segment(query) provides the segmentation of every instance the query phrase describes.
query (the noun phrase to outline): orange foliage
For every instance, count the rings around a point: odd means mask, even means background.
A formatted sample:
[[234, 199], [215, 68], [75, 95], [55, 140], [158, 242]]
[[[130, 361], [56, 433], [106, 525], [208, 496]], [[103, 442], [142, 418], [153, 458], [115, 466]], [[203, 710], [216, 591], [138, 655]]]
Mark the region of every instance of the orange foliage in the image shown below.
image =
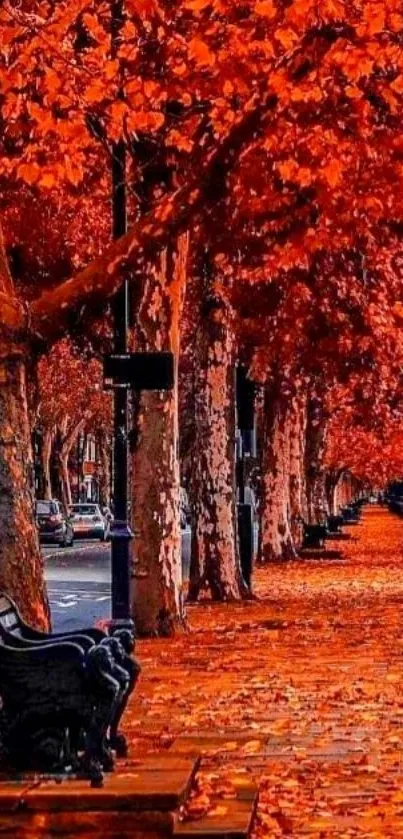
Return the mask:
[[[264, 260], [268, 271], [308, 264], [310, 254], [319, 248], [346, 247], [358, 234], [366, 238], [373, 226], [388, 219], [390, 206], [396, 219], [401, 213], [402, 188], [400, 104], [402, 95], [403, 57], [396, 41], [403, 25], [395, 2], [378, 2], [374, 13], [373, 2], [345, 2], [306, 0], [284, 5], [277, 1], [237, 3], [218, 1], [125, 3], [126, 15], [117, 58], [110, 58], [110, 4], [96, 6], [90, 1], [64, 5], [27, 0], [17, 5], [5, 3], [0, 12], [4, 41], [2, 72], [2, 113], [6, 124], [0, 169], [6, 177], [15, 177], [46, 191], [60, 189], [64, 181], [74, 189], [85, 181], [88, 171], [97, 166], [101, 147], [123, 134], [131, 145], [145, 140], [174, 152], [177, 177], [186, 179], [189, 161], [201, 138], [206, 146], [226, 135], [230, 126], [248, 106], [256, 91], [276, 97], [258, 139], [252, 132], [232, 184], [232, 199], [228, 203], [229, 218], [237, 219], [285, 207], [303, 191], [308, 207], [319, 212], [316, 219], [305, 218], [294, 242], [271, 242]], [[270, 224], [257, 218], [255, 234], [271, 238]], [[135, 174], [141, 178], [141, 160], [134, 155]]]
[[[17, 5], [7, 2], [0, 9], [2, 33], [0, 179], [16, 192], [11, 204], [19, 205], [21, 193], [40, 205], [50, 198], [66, 235], [70, 262], [77, 267], [94, 257], [108, 239], [110, 143], [123, 136], [129, 152], [130, 216], [134, 221], [157, 202], [160, 224], [171, 218], [171, 205], [163, 198], [178, 191], [200, 165], [200, 157], [219, 145], [238, 121], [251, 115], [229, 170], [217, 173], [202, 223], [198, 216], [194, 232], [210, 248], [222, 286], [231, 286], [236, 307], [245, 309], [238, 329], [257, 376], [263, 378], [278, 366], [296, 386], [313, 390], [319, 383], [331, 390], [356, 375], [364, 375], [371, 393], [380, 378], [387, 413], [393, 386], [397, 402], [401, 397], [400, 363], [403, 355], [400, 317], [402, 280], [399, 223], [403, 213], [402, 123], [403, 55], [400, 42], [403, 26], [400, 5], [394, 0], [293, 0], [246, 0], [242, 5], [231, 0], [127, 1], [115, 55], [111, 50], [111, 5], [84, 0], [66, 4], [45, 0], [23, 0]], [[268, 314], [249, 298], [250, 283], [277, 289]], [[20, 210], [11, 205], [9, 231]]]
[[37, 424], [43, 429], [52, 429], [67, 421], [69, 428], [85, 421], [85, 429], [93, 431], [97, 428], [107, 429], [112, 424], [112, 401], [110, 395], [103, 390], [103, 377], [101, 363], [94, 358], [83, 357], [67, 339], [55, 345], [50, 353], [41, 359], [38, 372], [39, 392], [39, 400], [37, 408]]

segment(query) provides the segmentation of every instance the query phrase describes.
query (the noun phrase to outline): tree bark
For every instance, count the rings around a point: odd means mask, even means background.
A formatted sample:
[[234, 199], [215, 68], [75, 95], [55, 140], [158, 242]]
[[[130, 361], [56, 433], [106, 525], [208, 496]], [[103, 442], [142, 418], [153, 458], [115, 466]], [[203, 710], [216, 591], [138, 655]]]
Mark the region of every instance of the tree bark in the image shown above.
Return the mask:
[[51, 429], [46, 429], [43, 436], [41, 455], [42, 463], [42, 477], [43, 485], [41, 488], [42, 497], [46, 500], [52, 500], [52, 490], [50, 469], [50, 465], [53, 435]]
[[7, 321], [7, 314], [19, 310], [9, 269], [0, 226], [0, 306], [4, 301], [5, 323], [0, 318], [0, 587], [15, 600], [25, 620], [37, 628], [48, 629], [50, 625], [50, 614], [43, 574], [43, 560], [40, 550], [34, 512], [34, 470], [27, 397], [25, 360], [27, 348], [21, 344], [20, 322], [17, 317], [16, 330], [12, 325], [12, 319]]
[[321, 398], [311, 397], [308, 401], [306, 436], [305, 463], [307, 491], [308, 515], [308, 522], [314, 524], [323, 523], [324, 518], [329, 513], [326, 495], [324, 457], [326, 444], [327, 418]]
[[98, 474], [99, 498], [102, 506], [109, 506], [111, 499], [111, 482], [110, 457], [112, 442], [110, 435], [104, 429], [97, 434], [100, 459], [100, 468]]
[[72, 502], [71, 486], [70, 479], [68, 461], [68, 454], [61, 454], [60, 459], [59, 465], [60, 475], [60, 480], [62, 491], [62, 502], [65, 510], [73, 503]]
[[61, 445], [57, 460], [58, 472], [61, 490], [63, 507], [66, 509], [72, 504], [72, 497], [69, 464], [69, 459], [72, 448], [85, 424], [85, 418], [76, 423], [69, 429], [66, 422], [62, 432], [63, 436]]
[[352, 477], [348, 471], [344, 471], [341, 477], [336, 486], [335, 491], [335, 503], [338, 509], [349, 504], [353, 498], [352, 485]]
[[188, 599], [191, 603], [197, 600], [203, 589], [208, 589], [214, 601], [238, 600], [249, 594], [241, 574], [237, 537], [236, 514], [235, 457], [235, 398], [234, 339], [231, 309], [216, 297], [206, 301], [197, 338], [197, 360], [195, 405], [196, 415], [196, 435], [191, 492], [192, 502], [192, 550]]
[[343, 469], [331, 469], [326, 471], [325, 481], [325, 485], [327, 504], [330, 515], [336, 515], [338, 512], [339, 503], [338, 502], [338, 491], [343, 480]]
[[16, 602], [25, 620], [37, 628], [48, 629], [50, 624], [50, 614], [43, 575], [43, 566], [34, 514], [33, 478], [34, 474], [30, 431], [28, 418], [25, 365], [21, 358], [0, 359], [0, 535], [0, 589], [9, 594]]
[[301, 544], [303, 536], [303, 526], [302, 522], [307, 520], [307, 503], [305, 473], [304, 463], [307, 413], [307, 401], [305, 395], [297, 394], [291, 401], [291, 413], [289, 426], [290, 438], [290, 523], [293, 542], [297, 547]]
[[138, 350], [172, 351], [175, 361], [175, 383], [172, 391], [143, 392], [135, 399], [134, 422], [131, 444], [131, 524], [135, 534], [131, 552], [132, 574], [132, 609], [137, 632], [142, 635], [169, 635], [182, 626], [184, 621], [182, 586], [178, 407], [178, 365], [180, 346], [180, 321], [186, 287], [189, 238], [185, 233], [178, 239], [176, 248], [164, 250], [154, 271], [149, 271], [145, 293], [139, 315], [139, 325], [135, 336]]
[[292, 414], [289, 397], [282, 394], [280, 382], [266, 385], [264, 412], [264, 437], [262, 463], [262, 491], [259, 511], [260, 523], [258, 561], [262, 563], [292, 559], [296, 557], [296, 553], [291, 528], [290, 467], [291, 454], [290, 441]]

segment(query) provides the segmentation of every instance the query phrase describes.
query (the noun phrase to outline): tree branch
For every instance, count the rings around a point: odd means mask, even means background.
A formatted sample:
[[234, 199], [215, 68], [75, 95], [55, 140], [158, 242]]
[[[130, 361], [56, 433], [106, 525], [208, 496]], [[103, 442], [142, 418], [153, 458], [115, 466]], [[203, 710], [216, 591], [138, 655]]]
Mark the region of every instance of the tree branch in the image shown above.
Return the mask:
[[81, 432], [85, 425], [86, 419], [85, 417], [76, 422], [75, 422], [71, 428], [67, 430], [64, 436], [61, 447], [60, 452], [60, 457], [63, 458], [68, 456], [74, 443]]
[[135, 269], [139, 274], [146, 262], [189, 225], [189, 220], [202, 211], [206, 198], [214, 201], [214, 184], [228, 174], [244, 144], [256, 136], [267, 110], [275, 107], [278, 99], [270, 94], [263, 95], [256, 94], [249, 100], [240, 119], [234, 124], [225, 138], [205, 156], [204, 149], [200, 147], [193, 176], [189, 182], [174, 193], [163, 198], [130, 232], [112, 244], [101, 258], [92, 263], [75, 277], [65, 282], [55, 289], [44, 293], [30, 306], [30, 326], [32, 337], [46, 342], [57, 340], [68, 329], [78, 325], [86, 312], [91, 311], [91, 316], [100, 314], [105, 307], [106, 301], [114, 296], [120, 287], [126, 271]]
[[[206, 152], [207, 133], [202, 139], [191, 163], [192, 176], [188, 182], [171, 195], [165, 196], [125, 236], [113, 243], [102, 257], [94, 262], [79, 274], [52, 291], [45, 293], [30, 306], [30, 325], [32, 338], [47, 343], [58, 340], [67, 330], [77, 328], [86, 313], [97, 316], [105, 309], [106, 302], [116, 294], [128, 269], [137, 274], [143, 273], [146, 262], [189, 225], [189, 221], [203, 212], [205, 204], [213, 203], [222, 197], [222, 189], [228, 174], [236, 162], [240, 153], [247, 142], [255, 141], [262, 129], [267, 113], [276, 107], [278, 100], [270, 91], [257, 89], [245, 105], [241, 115], [218, 145]], [[282, 57], [278, 65], [287, 65], [291, 76], [297, 72], [293, 62], [301, 55], [307, 37], [320, 42], [319, 59], [329, 49], [332, 42], [346, 32], [335, 27], [332, 38], [323, 36], [323, 30], [316, 30], [307, 34], [302, 44]], [[298, 75], [305, 75], [307, 70], [298, 66]]]

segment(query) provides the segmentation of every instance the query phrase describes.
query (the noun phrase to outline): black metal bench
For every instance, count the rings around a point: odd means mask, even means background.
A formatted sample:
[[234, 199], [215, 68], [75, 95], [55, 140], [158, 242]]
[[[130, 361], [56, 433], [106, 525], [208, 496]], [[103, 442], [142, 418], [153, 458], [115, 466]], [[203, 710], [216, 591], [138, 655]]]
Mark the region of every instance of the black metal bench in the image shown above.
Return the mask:
[[341, 532], [341, 528], [344, 522], [343, 516], [339, 515], [329, 515], [327, 522], [327, 528], [330, 534], [338, 534]]
[[327, 535], [327, 530], [326, 525], [318, 524], [310, 524], [304, 523], [304, 531], [302, 549], [309, 549], [322, 548]]
[[357, 499], [351, 502], [350, 501], [349, 507], [360, 515], [362, 514], [363, 500], [361, 499]]
[[130, 654], [134, 649], [134, 637], [130, 630], [121, 627], [112, 636], [96, 628], [90, 628], [77, 632], [51, 634], [35, 630], [23, 621], [15, 604], [6, 594], [0, 594], [0, 695], [2, 702], [0, 713], [0, 743], [3, 762], [21, 770], [35, 769], [41, 771], [66, 772], [67, 766], [89, 778], [94, 785], [102, 784], [102, 769], [109, 770], [113, 768], [112, 749], [122, 756], [128, 753], [125, 738], [117, 729], [141, 668]]
[[353, 504], [342, 507], [340, 512], [344, 523], [358, 523], [360, 519], [361, 513], [360, 508], [355, 506]]

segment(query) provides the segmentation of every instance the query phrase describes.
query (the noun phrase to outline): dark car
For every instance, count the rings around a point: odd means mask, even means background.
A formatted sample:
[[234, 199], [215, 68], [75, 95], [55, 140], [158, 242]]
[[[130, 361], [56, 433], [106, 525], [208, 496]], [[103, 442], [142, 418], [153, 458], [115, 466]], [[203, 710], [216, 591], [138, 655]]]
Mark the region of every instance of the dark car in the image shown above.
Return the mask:
[[403, 480], [398, 480], [400, 481], [395, 481], [388, 485], [385, 495], [385, 500], [388, 505], [390, 510], [397, 513], [403, 515]]
[[36, 517], [39, 533], [40, 542], [50, 542], [58, 544], [62, 546], [72, 546], [74, 538], [74, 530], [70, 518], [66, 515], [60, 502], [56, 500], [36, 500]]

